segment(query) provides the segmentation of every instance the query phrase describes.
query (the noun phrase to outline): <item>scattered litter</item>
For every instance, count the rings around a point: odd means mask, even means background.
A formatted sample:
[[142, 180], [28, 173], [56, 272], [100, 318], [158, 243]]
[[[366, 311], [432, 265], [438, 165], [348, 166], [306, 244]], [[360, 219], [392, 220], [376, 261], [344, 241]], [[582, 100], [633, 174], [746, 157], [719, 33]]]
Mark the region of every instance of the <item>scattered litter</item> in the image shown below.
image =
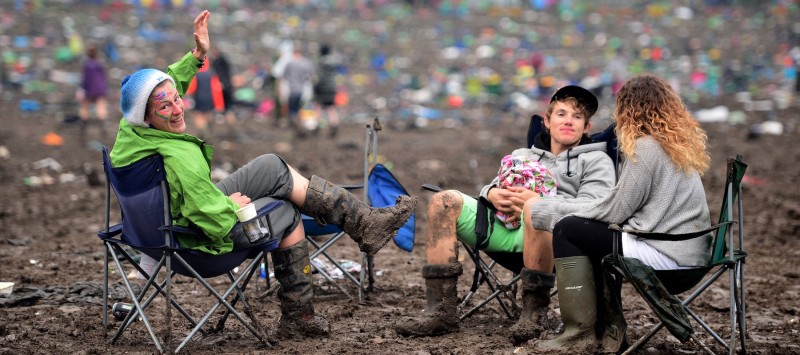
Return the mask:
[[32, 168], [35, 169], [42, 169], [49, 168], [53, 170], [54, 171], [58, 172], [62, 169], [62, 165], [59, 163], [53, 158], [49, 157], [50, 158], [45, 158], [40, 160], [33, 163], [32, 164]]
[[0, 159], [9, 159], [10, 157], [10, 151], [4, 146], [0, 146]]
[[64, 141], [62, 137], [54, 132], [49, 132], [41, 138], [42, 145], [43, 144], [49, 146], [59, 146], [63, 145]]
[[340, 279], [344, 277], [342, 271], [334, 266], [328, 262], [319, 257], [317, 257], [312, 260], [312, 264], [314, 265], [315, 269], [323, 271], [335, 279]]
[[41, 110], [41, 106], [40, 102], [36, 100], [26, 99], [21, 99], [19, 102], [19, 108], [21, 111], [28, 112], [34, 112], [39, 111]]
[[728, 107], [724, 106], [718, 106], [713, 108], [708, 109], [698, 110], [695, 114], [695, 118], [700, 122], [724, 122], [728, 120], [729, 112]]
[[767, 121], [760, 124], [761, 133], [763, 134], [782, 135], [784, 131], [783, 123], [778, 121]]
[[43, 185], [51, 185], [55, 183], [55, 179], [51, 176], [47, 174], [43, 174], [41, 175], [37, 175], [25, 177], [23, 180], [23, 184], [27, 186], [35, 187]]
[[0, 294], [5, 295], [11, 294], [13, 291], [14, 283], [12, 282], [0, 282]]
[[[317, 270], [322, 270], [333, 278], [338, 279], [344, 278], [343, 271], [331, 263], [325, 260], [321, 257], [317, 257], [312, 260], [312, 263]], [[359, 274], [361, 271], [361, 264], [354, 261], [345, 259], [338, 260], [338, 264], [347, 272], [351, 274]]]

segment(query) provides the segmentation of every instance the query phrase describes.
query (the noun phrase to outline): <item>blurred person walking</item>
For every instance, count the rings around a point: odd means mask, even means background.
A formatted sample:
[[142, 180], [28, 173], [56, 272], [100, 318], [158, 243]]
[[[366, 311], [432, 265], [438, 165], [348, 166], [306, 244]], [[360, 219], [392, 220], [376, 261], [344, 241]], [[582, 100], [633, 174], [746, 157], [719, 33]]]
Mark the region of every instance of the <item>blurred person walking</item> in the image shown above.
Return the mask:
[[319, 117], [329, 126], [329, 131], [330, 137], [334, 137], [338, 134], [339, 119], [335, 104], [335, 100], [337, 92], [336, 81], [337, 70], [340, 64], [339, 58], [331, 51], [331, 47], [327, 44], [323, 44], [320, 48], [320, 55], [318, 69], [317, 80], [314, 86], [314, 97], [318, 104]]
[[222, 85], [216, 73], [210, 69], [210, 59], [204, 62], [187, 89], [187, 95], [193, 95], [194, 103], [193, 109], [195, 118], [195, 125], [198, 131], [197, 136], [203, 139], [208, 139], [211, 130], [210, 126], [214, 112], [222, 112], [225, 107]]
[[290, 126], [294, 126], [300, 136], [304, 135], [304, 128], [299, 121], [299, 113], [304, 104], [308, 102], [313, 95], [312, 80], [315, 70], [312, 62], [304, 56], [300, 48], [295, 46], [292, 57], [287, 63], [283, 71], [281, 90], [288, 89], [288, 114]]
[[224, 111], [226, 120], [229, 124], [234, 122], [236, 118], [232, 110], [234, 105], [233, 88], [231, 76], [231, 66], [224, 53], [217, 48], [213, 48], [213, 60], [211, 63], [213, 71], [217, 76], [221, 85], [221, 92], [224, 105]]
[[94, 105], [95, 114], [101, 127], [103, 134], [105, 134], [105, 130], [104, 123], [108, 115], [106, 97], [108, 88], [106, 74], [104, 66], [98, 59], [98, 49], [94, 46], [90, 46], [86, 52], [87, 58], [83, 65], [80, 90], [77, 95], [80, 102], [79, 115], [83, 127], [85, 127], [89, 121], [90, 117], [90, 108]]

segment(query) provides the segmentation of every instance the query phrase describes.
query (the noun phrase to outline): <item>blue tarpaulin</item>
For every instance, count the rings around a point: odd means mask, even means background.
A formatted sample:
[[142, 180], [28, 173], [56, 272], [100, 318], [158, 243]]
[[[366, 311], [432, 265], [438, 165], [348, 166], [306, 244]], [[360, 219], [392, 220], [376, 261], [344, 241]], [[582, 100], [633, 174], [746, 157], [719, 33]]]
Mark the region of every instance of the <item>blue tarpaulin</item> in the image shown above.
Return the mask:
[[[372, 207], [385, 207], [395, 205], [396, 198], [401, 195], [410, 195], [387, 168], [381, 164], [376, 164], [373, 168], [368, 178], [368, 198]], [[403, 225], [394, 238], [395, 244], [402, 249], [409, 252], [413, 251], [415, 230], [415, 214], [412, 214], [404, 226]]]

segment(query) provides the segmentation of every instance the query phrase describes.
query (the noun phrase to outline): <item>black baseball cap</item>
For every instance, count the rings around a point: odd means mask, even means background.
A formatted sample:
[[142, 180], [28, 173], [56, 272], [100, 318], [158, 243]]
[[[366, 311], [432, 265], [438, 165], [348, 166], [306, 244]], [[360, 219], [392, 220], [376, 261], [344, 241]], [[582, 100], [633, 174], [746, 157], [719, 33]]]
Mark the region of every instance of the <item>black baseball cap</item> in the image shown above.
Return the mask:
[[572, 85], [568, 85], [557, 90], [553, 95], [550, 100], [551, 103], [557, 100], [562, 100], [569, 97], [575, 98], [581, 106], [582, 105], [586, 109], [589, 116], [590, 117], [594, 115], [598, 108], [598, 99], [593, 93], [579, 86]]

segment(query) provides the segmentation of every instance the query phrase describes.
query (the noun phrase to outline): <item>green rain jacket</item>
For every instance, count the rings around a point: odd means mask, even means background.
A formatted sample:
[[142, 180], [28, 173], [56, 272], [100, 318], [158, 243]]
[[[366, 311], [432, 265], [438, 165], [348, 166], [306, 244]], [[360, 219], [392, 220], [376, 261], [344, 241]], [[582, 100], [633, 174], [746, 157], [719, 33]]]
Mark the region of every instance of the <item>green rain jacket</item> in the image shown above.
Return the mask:
[[[200, 229], [206, 236], [178, 235], [177, 239], [181, 247], [194, 249], [213, 254], [221, 254], [229, 252], [234, 248], [229, 233], [236, 222], [235, 210], [239, 207], [210, 180], [210, 164], [214, 148], [196, 137], [186, 134], [176, 134], [146, 127], [131, 126], [123, 117], [114, 146], [110, 154], [112, 165], [116, 167], [126, 166], [146, 157], [157, 153], [163, 156], [170, 193], [170, 211], [175, 225]], [[172, 77], [181, 96], [185, 94], [191, 80], [197, 72], [198, 61], [190, 52], [177, 62], [169, 66], [166, 73]]]

